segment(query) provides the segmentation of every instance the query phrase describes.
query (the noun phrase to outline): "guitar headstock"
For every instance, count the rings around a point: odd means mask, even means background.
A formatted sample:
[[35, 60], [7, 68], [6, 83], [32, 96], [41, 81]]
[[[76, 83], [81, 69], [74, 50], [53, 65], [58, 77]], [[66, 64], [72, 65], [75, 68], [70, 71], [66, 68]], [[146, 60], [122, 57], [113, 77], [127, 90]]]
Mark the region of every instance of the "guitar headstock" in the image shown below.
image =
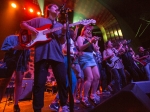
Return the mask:
[[97, 40], [101, 40], [101, 37], [97, 36], [92, 36]]
[[96, 20], [92, 19], [86, 20], [87, 19], [79, 21], [79, 23], [83, 25], [94, 24], [96, 23]]

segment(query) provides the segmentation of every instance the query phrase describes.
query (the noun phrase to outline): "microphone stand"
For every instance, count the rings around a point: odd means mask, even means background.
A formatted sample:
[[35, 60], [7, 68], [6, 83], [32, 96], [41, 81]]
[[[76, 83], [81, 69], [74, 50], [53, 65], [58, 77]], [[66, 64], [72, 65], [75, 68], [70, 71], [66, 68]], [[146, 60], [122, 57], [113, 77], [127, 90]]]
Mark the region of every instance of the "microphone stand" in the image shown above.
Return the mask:
[[69, 8], [64, 8], [64, 10], [66, 21], [66, 33], [67, 47], [67, 63], [68, 67], [67, 65], [67, 70], [69, 85], [69, 102], [70, 112], [74, 112], [74, 100], [72, 90], [72, 78], [71, 69], [70, 62], [71, 64], [70, 51], [70, 36], [69, 23], [68, 16]]

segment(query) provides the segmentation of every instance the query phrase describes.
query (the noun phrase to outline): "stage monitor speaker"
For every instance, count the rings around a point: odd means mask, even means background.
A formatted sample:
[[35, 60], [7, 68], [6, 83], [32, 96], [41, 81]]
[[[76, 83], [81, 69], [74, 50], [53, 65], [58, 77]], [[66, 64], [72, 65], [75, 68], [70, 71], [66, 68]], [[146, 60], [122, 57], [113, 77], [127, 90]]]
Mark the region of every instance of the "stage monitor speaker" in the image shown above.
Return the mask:
[[148, 94], [149, 99], [150, 97], [150, 81], [140, 81], [138, 82], [134, 82], [147, 96]]
[[22, 90], [19, 100], [31, 100], [32, 99], [32, 95], [33, 83], [33, 79], [29, 78], [24, 78], [22, 84]]
[[140, 82], [135, 82], [130, 84], [124, 88], [119, 92], [113, 95], [113, 96], [106, 100], [101, 103], [89, 112], [150, 112], [150, 99], [147, 94], [148, 93], [150, 92], [149, 90], [150, 88], [150, 82], [148, 81], [144, 81]]

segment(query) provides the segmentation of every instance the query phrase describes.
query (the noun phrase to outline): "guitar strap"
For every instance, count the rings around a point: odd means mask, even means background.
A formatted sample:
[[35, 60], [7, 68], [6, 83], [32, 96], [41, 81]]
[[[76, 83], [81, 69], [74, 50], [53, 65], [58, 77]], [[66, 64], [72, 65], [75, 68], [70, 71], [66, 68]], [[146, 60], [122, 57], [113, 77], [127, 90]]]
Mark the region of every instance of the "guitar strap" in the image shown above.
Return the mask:
[[[107, 60], [107, 62], [106, 62], [109, 67], [112, 68], [113, 68], [119, 59], [119, 58], [116, 57], [115, 60]], [[111, 50], [115, 53], [116, 56], [116, 54], [115, 49], [112, 48]], [[107, 50], [107, 52], [108, 52], [108, 51]]]
[[116, 55], [115, 49], [114, 48], [111, 49], [115, 54]]
[[55, 23], [55, 20], [51, 20], [52, 24], [52, 27], [50, 28], [53, 28]]
[[[56, 20], [52, 20], [50, 19], [52, 23], [51, 29], [53, 29], [56, 22], [54, 21]], [[50, 34], [52, 39], [53, 38], [55, 37], [53, 33], [53, 32]]]

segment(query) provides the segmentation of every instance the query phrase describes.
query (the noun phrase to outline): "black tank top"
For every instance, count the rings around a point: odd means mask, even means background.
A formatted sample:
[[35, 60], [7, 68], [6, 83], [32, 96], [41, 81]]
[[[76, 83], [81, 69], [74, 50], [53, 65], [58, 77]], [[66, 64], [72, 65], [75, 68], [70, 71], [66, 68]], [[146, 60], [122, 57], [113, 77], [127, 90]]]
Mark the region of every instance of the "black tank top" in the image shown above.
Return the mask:
[[[83, 52], [93, 52], [94, 49], [92, 44], [89, 45], [91, 46], [88, 46], [85, 50], [84, 48]], [[86, 38], [85, 41], [82, 43], [85, 44], [89, 42]]]

